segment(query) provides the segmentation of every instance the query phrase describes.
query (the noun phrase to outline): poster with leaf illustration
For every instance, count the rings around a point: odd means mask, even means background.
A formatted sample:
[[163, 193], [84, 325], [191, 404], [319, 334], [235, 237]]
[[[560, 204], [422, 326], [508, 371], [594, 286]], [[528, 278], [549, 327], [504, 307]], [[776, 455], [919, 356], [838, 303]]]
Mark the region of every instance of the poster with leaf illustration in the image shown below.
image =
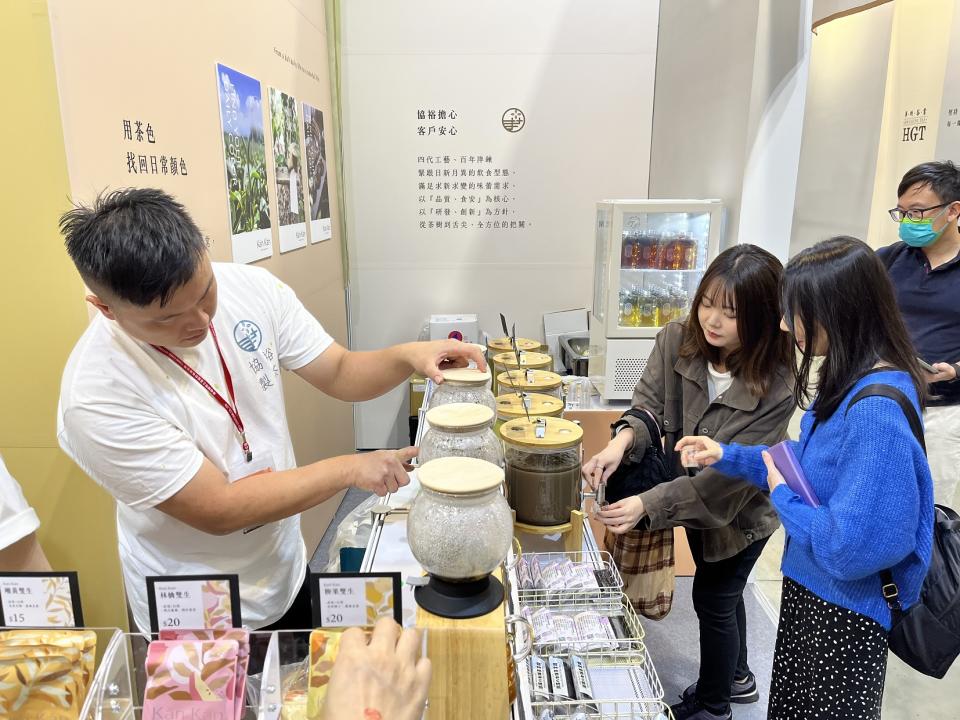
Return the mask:
[[303, 107], [305, 134], [305, 145], [307, 185], [310, 210], [310, 242], [316, 243], [332, 238], [332, 227], [328, 183], [328, 167], [326, 158], [324, 121], [322, 111], [304, 102]]
[[279, 240], [281, 253], [305, 247], [307, 243], [306, 215], [304, 199], [304, 167], [299, 119], [296, 100], [291, 96], [275, 88], [270, 88], [269, 97], [275, 181], [279, 223]]
[[269, 204], [261, 85], [259, 81], [219, 63], [216, 67], [227, 189], [227, 196], [230, 219], [233, 257], [234, 262], [249, 263], [272, 256], [272, 227]]

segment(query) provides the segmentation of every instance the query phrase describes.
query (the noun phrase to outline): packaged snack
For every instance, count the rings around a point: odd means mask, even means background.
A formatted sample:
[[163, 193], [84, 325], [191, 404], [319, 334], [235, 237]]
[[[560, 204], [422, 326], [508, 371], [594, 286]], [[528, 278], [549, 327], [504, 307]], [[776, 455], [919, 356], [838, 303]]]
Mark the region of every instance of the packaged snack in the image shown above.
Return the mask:
[[532, 697], [534, 702], [548, 702], [550, 699], [550, 691], [549, 670], [546, 662], [542, 657], [535, 655], [531, 655], [529, 659], [530, 675], [532, 691]]
[[572, 682], [573, 690], [577, 700], [583, 701], [584, 705], [578, 706], [578, 712], [589, 713], [596, 713], [600, 711], [597, 706], [593, 701], [595, 698], [586, 662], [580, 656], [574, 655], [570, 657], [570, 666], [572, 677]]
[[93, 630], [55, 629], [46, 630], [28, 629], [16, 629], [14, 630], [0, 631], [0, 646], [49, 645], [65, 648], [78, 648], [81, 654], [82, 683], [81, 704], [86, 691], [92, 681], [95, 670], [97, 635]]
[[569, 700], [574, 699], [572, 684], [572, 680], [569, 667], [562, 657], [552, 656], [548, 658], [551, 686], [554, 698], [558, 700]]
[[78, 720], [81, 708], [79, 679], [82, 674], [75, 662], [62, 655], [49, 655], [0, 660], [0, 716], [7, 720], [30, 720], [37, 717], [46, 720]]
[[533, 586], [528, 563], [526, 559], [522, 558], [517, 564], [516, 569], [519, 586], [521, 590], [530, 590]]
[[555, 613], [553, 616], [553, 622], [556, 634], [556, 640], [553, 645], [561, 650], [569, 650], [577, 648], [580, 639], [575, 620], [569, 616]]
[[600, 586], [597, 582], [596, 576], [591, 566], [586, 563], [578, 563], [573, 565], [569, 587], [581, 590], [599, 590]]
[[144, 697], [143, 714], [144, 718], [177, 717], [234, 717], [236, 704], [235, 691], [239, 648], [237, 640], [225, 640], [207, 641], [177, 640], [158, 640], [149, 644], [146, 665], [147, 679]]
[[246, 697], [246, 689], [250, 650], [249, 631], [241, 628], [225, 628], [227, 629], [196, 630], [161, 629], [159, 635], [160, 640], [170, 641], [179, 640], [207, 641], [222, 640], [233, 640], [237, 642], [238, 648], [236, 673], [234, 689], [235, 707], [235, 720], [241, 720], [243, 716]]
[[553, 613], [548, 608], [542, 608], [532, 614], [531, 621], [534, 631], [534, 643], [538, 645], [551, 644], [557, 642], [557, 630], [555, 626]]
[[607, 618], [593, 611], [585, 611], [574, 617], [578, 634], [583, 643], [581, 647], [586, 650], [594, 651], [599, 650], [615, 650], [618, 645], [612, 629]]
[[531, 578], [531, 585], [532, 589], [543, 589], [543, 582], [542, 569], [540, 564], [536, 559], [531, 558], [528, 565]]

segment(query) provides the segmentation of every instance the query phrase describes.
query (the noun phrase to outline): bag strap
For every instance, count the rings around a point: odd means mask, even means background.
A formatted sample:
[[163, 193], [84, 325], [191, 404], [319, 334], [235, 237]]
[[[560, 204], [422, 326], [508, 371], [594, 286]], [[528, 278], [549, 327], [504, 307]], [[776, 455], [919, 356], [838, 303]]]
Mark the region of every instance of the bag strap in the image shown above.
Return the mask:
[[[921, 421], [916, 409], [903, 392], [892, 386], [880, 383], [874, 383], [866, 386], [856, 393], [849, 403], [846, 412], [855, 404], [866, 397], [877, 396], [886, 397], [897, 402], [905, 416], [915, 438], [926, 454], [926, 449]], [[893, 625], [899, 623], [903, 615], [902, 605], [899, 598], [899, 589], [893, 577], [892, 569], [885, 569], [879, 572], [882, 585], [882, 594], [891, 612]]]
[[624, 412], [620, 419], [610, 427], [615, 432], [617, 427], [627, 424], [623, 418], [629, 416], [640, 420], [646, 427], [651, 440], [651, 446], [656, 449], [661, 453], [664, 453], [660, 427], [653, 415], [648, 411], [642, 408], [631, 408]]

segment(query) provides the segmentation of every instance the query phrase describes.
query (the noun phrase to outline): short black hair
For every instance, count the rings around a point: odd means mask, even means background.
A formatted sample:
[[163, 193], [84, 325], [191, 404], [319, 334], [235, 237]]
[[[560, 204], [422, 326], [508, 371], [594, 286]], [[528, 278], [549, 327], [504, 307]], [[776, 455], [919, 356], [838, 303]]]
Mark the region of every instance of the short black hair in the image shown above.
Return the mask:
[[117, 297], [138, 306], [147, 306], [158, 300], [161, 306], [166, 304], [173, 292], [193, 278], [206, 251], [206, 246], [202, 234], [182, 204], [162, 190], [151, 188], [128, 188], [102, 193], [90, 207], [78, 205], [61, 216], [59, 226], [64, 236], [67, 251], [85, 282], [93, 286], [106, 289]]
[[929, 162], [918, 165], [909, 170], [903, 177], [898, 187], [897, 198], [901, 197], [913, 186], [917, 184], [928, 186], [944, 204], [960, 201], [960, 169], [950, 160], [939, 162]]

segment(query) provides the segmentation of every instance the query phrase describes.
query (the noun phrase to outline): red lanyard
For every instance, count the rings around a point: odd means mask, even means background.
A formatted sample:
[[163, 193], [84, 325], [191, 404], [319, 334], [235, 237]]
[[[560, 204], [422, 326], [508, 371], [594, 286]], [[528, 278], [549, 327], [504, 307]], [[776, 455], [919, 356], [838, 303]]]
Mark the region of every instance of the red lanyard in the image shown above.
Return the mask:
[[247, 462], [252, 461], [253, 455], [245, 435], [244, 426], [237, 407], [231, 375], [224, 358], [212, 322], [208, 326], [218, 353], [226, 385], [232, 402], [228, 403], [212, 385], [179, 357], [167, 348], [162, 346], [152, 345], [150, 346], [173, 361], [208, 392], [224, 409], [230, 417], [240, 436], [242, 448]]

